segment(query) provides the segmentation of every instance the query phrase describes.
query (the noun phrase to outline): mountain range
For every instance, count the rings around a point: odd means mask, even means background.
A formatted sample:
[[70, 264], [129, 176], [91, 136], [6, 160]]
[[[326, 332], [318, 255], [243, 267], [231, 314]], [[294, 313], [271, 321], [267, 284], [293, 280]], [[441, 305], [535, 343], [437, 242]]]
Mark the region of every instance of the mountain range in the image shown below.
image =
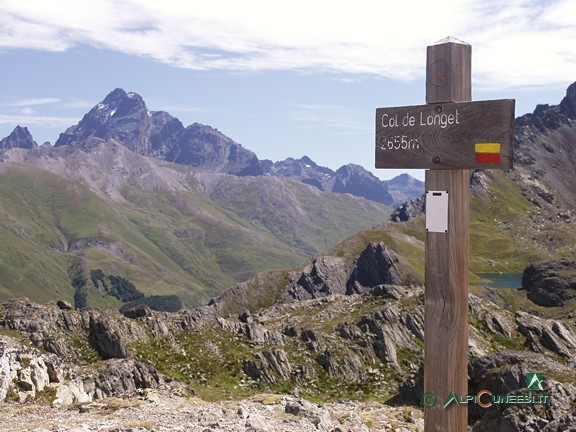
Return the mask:
[[[67, 129], [56, 141], [55, 147], [66, 146], [88, 148], [99, 140], [113, 139], [135, 153], [205, 170], [243, 176], [259, 176], [266, 175], [294, 179], [316, 187], [321, 190], [339, 193], [348, 193], [393, 206], [421, 194], [423, 190], [423, 183], [413, 178], [393, 181], [389, 185], [358, 165], [346, 165], [335, 171], [318, 165], [305, 156], [300, 159], [291, 158], [277, 162], [258, 159], [255, 153], [243, 147], [213, 127], [197, 123], [184, 127], [178, 119], [163, 111], [149, 111], [140, 95], [117, 88], [87, 113], [78, 124]], [[25, 139], [26, 145], [31, 144]]]
[[119, 307], [124, 301], [118, 290], [129, 285], [116, 285], [111, 281], [126, 280], [133, 284], [129, 298], [176, 295], [188, 306], [202, 305], [225, 289], [249, 278], [257, 271], [299, 265], [310, 256], [360, 230], [381, 223], [391, 211], [385, 204], [346, 193], [336, 194], [291, 178], [267, 175], [260, 160], [251, 152], [211, 127], [197, 124], [184, 128], [178, 120], [164, 112], [149, 112], [140, 96], [117, 89], [90, 110], [78, 124], [67, 129], [53, 146], [48, 143], [38, 146], [26, 127], [17, 126], [10, 135], [0, 141], [0, 260], [0, 299], [23, 295], [42, 301], [57, 297], [74, 300], [78, 306]]
[[[288, 268], [302, 264], [306, 259], [364, 229], [371, 228], [347, 240], [337, 253], [341, 256], [358, 255], [367, 242], [386, 240], [399, 255], [404, 257], [415, 274], [422, 274], [424, 233], [422, 220], [423, 200], [407, 204], [409, 224], [382, 224], [392, 209], [381, 204], [382, 200], [406, 201], [422, 194], [422, 183], [405, 174], [384, 183], [359, 166], [346, 165], [334, 172], [305, 157], [277, 162], [257, 159], [256, 155], [211, 127], [197, 124], [186, 127], [168, 113], [148, 111], [140, 96], [117, 88], [87, 113], [80, 122], [62, 133], [54, 146], [37, 144], [27, 129], [19, 126], [0, 142], [0, 210], [3, 215], [0, 227], [0, 298], [23, 294], [41, 301], [59, 296], [70, 299], [80, 292], [85, 294], [89, 305], [118, 307], [123, 303], [110, 294], [115, 287], [93, 284], [90, 272], [100, 270], [104, 275], [128, 278], [145, 296], [177, 294], [187, 306], [199, 305], [260, 270]], [[474, 171], [471, 178], [472, 195], [470, 228], [472, 272], [521, 272], [528, 264], [541, 258], [573, 258], [576, 235], [573, 226], [576, 196], [573, 186], [576, 163], [573, 148], [576, 137], [576, 82], [559, 105], [539, 105], [534, 112], [516, 119], [514, 169], [506, 171]]]

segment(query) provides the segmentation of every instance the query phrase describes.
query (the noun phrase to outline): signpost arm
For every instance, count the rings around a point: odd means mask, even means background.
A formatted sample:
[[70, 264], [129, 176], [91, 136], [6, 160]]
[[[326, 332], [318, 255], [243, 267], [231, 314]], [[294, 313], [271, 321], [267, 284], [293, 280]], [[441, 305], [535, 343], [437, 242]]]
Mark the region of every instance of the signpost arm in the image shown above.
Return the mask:
[[[460, 432], [467, 430], [467, 405], [452, 403], [443, 409], [444, 401], [450, 392], [458, 396], [467, 394], [468, 341], [468, 230], [470, 193], [469, 188], [470, 172], [464, 169], [427, 170], [425, 177], [425, 191], [446, 191], [448, 195], [448, 219], [446, 232], [427, 232], [425, 245], [426, 251], [425, 282], [425, 326], [424, 393], [433, 392], [439, 401], [434, 408], [425, 408], [425, 432], [441, 431]], [[471, 100], [471, 46], [463, 42], [450, 38], [427, 47], [426, 103], [430, 104], [452, 102], [466, 102]]]

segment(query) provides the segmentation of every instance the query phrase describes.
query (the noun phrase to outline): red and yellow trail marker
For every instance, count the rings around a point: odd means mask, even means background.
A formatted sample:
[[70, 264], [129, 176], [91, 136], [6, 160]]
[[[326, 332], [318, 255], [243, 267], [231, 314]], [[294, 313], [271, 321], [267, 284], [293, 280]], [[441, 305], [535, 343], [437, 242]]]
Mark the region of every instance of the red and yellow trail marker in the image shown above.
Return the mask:
[[501, 143], [475, 143], [475, 155], [476, 163], [500, 163]]

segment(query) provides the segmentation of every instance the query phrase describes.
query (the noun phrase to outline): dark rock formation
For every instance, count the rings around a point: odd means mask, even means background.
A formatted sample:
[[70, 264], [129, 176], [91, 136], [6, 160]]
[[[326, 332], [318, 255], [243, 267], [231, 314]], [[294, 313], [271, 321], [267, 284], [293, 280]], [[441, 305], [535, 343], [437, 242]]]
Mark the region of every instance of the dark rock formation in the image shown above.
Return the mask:
[[13, 148], [32, 149], [38, 147], [37, 143], [34, 140], [27, 127], [16, 126], [16, 127], [10, 135], [0, 140], [0, 149], [9, 149]]
[[127, 354], [126, 342], [131, 341], [147, 341], [148, 337], [142, 328], [132, 321], [117, 319], [118, 313], [93, 309], [73, 310], [35, 304], [26, 299], [13, 299], [6, 303], [6, 308], [0, 315], [0, 325], [10, 329], [26, 333], [34, 345], [63, 358], [79, 360], [75, 339], [61, 337], [64, 333], [76, 335], [77, 338], [85, 338], [90, 347], [104, 358], [125, 358]]
[[576, 261], [568, 260], [562, 260], [560, 261], [552, 261], [533, 263], [525, 269], [522, 278], [522, 288], [528, 292], [527, 297], [537, 304], [549, 307], [563, 307], [566, 301], [576, 297]]
[[538, 105], [533, 113], [524, 115], [516, 119], [516, 126], [514, 144], [514, 169], [506, 173], [520, 188], [525, 196], [536, 205], [548, 209], [556, 214], [573, 215], [576, 208], [576, 189], [574, 183], [573, 176], [566, 173], [576, 173], [576, 153], [573, 146], [576, 141], [576, 82], [568, 87], [565, 98], [557, 105]]
[[344, 258], [328, 256], [323, 256], [313, 259], [300, 273], [294, 274], [288, 288], [288, 294], [291, 298], [300, 300], [323, 297], [333, 294], [345, 294], [349, 295], [369, 292], [375, 295], [385, 295], [378, 294], [381, 285], [401, 285], [407, 282], [418, 282], [417, 276], [405, 265], [392, 250], [382, 243], [370, 243], [354, 263], [350, 263]]
[[366, 292], [379, 285], [387, 284], [394, 285], [403, 285], [411, 276], [405, 267], [404, 269], [398, 257], [395, 252], [382, 243], [370, 243], [357, 260], [355, 269], [353, 271], [347, 284], [347, 294]]
[[300, 300], [325, 296], [331, 294], [344, 294], [346, 291], [346, 285], [352, 269], [345, 259], [336, 257], [319, 257], [312, 260], [302, 271], [299, 277], [291, 286], [288, 292], [294, 298]]
[[574, 355], [576, 348], [576, 339], [572, 333], [571, 329], [563, 322], [558, 320], [545, 320], [524, 312], [518, 311], [515, 315], [515, 319], [518, 331], [526, 337], [526, 346], [534, 352], [542, 352], [549, 350], [562, 357], [569, 358]]
[[[476, 394], [482, 390], [488, 390], [494, 395], [516, 394], [521, 395], [534, 395], [539, 403], [541, 395], [548, 395], [547, 403], [516, 404], [512, 403], [496, 403], [486, 409], [476, 404], [468, 404], [469, 424], [473, 425], [472, 431], [476, 432], [504, 430], [509, 431], [524, 431], [528, 430], [552, 432], [565, 432], [573, 429], [566, 429], [565, 425], [574, 425], [571, 403], [576, 399], [576, 387], [568, 383], [558, 382], [550, 377], [571, 374], [570, 367], [556, 363], [551, 362], [541, 355], [531, 352], [518, 352], [504, 351], [497, 354], [480, 358], [469, 365], [469, 394]], [[526, 390], [526, 375], [529, 371], [543, 373], [545, 381], [543, 391], [534, 391], [530, 392]]]
[[104, 140], [112, 139], [136, 153], [146, 156], [150, 156], [185, 165], [242, 176], [263, 174], [261, 165], [255, 154], [238, 144], [215, 129], [196, 123], [185, 128], [179, 120], [164, 112], [149, 111], [140, 95], [117, 88], [102, 101], [89, 111], [78, 124], [67, 129], [55, 143], [55, 147], [67, 145], [85, 149]]
[[176, 163], [218, 172], [223, 172], [240, 176], [253, 176], [262, 175], [263, 171], [260, 162], [254, 153], [244, 148], [212, 127], [196, 123], [178, 132], [170, 142], [170, 147], [165, 156], [165, 160]]
[[394, 222], [404, 222], [422, 215], [425, 213], [425, 199], [423, 195], [417, 198], [406, 202], [399, 207], [395, 209], [389, 217], [389, 221]]

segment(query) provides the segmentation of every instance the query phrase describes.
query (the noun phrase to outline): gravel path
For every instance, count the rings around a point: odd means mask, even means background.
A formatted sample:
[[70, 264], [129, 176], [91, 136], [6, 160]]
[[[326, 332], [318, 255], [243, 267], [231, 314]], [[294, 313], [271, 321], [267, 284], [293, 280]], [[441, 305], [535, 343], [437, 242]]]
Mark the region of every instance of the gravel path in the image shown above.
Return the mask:
[[176, 395], [167, 390], [148, 390], [137, 396], [125, 399], [111, 398], [92, 403], [69, 406], [46, 406], [31, 404], [0, 404], [0, 431], [65, 432], [93, 432], [97, 431], [116, 432], [174, 431], [199, 432], [309, 432], [313, 431], [346, 432], [394, 431], [399, 432], [423, 431], [422, 411], [411, 407], [391, 407], [375, 402], [364, 403], [343, 401], [319, 405], [300, 399], [276, 395], [263, 395], [242, 401], [207, 403], [196, 398]]

